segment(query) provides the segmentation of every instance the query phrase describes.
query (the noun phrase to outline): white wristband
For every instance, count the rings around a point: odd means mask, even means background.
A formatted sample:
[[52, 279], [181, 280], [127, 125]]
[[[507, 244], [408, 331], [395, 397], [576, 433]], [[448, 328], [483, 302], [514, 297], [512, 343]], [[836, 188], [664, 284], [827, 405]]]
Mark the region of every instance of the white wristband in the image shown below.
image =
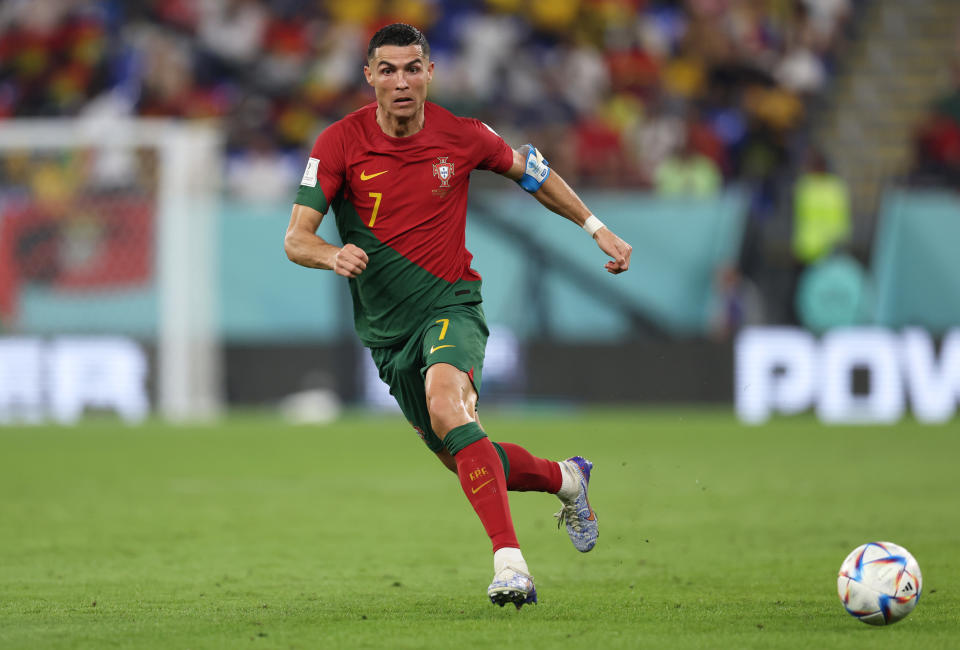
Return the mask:
[[590, 214], [582, 226], [592, 238], [598, 230], [605, 227], [605, 224], [592, 214]]

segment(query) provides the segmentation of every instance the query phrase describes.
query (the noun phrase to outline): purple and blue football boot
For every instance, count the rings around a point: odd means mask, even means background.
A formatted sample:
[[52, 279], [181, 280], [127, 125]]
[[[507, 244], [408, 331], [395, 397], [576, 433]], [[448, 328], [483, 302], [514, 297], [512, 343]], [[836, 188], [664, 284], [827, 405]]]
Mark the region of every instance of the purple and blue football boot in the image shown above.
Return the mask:
[[568, 501], [562, 498], [563, 504], [562, 510], [554, 515], [558, 520], [558, 527], [565, 522], [567, 532], [575, 548], [581, 552], [588, 552], [595, 546], [598, 536], [598, 520], [596, 514], [589, 504], [587, 492], [593, 463], [579, 456], [574, 456], [562, 462], [576, 478], [579, 484], [579, 489], [576, 496]]
[[532, 576], [509, 567], [505, 567], [497, 573], [487, 592], [491, 602], [502, 607], [508, 603], [513, 603], [518, 610], [525, 604], [537, 602], [537, 595]]

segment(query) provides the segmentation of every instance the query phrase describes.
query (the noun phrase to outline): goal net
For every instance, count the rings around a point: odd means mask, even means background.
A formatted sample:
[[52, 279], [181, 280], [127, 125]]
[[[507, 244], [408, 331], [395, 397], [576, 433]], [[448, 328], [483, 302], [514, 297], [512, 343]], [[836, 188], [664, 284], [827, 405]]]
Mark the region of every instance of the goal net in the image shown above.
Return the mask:
[[217, 213], [222, 150], [219, 134], [210, 127], [166, 120], [12, 120], [0, 122], [0, 421], [74, 420], [89, 409], [114, 410], [129, 421], [143, 418], [152, 410], [172, 420], [204, 419], [220, 411], [222, 397], [216, 322]]

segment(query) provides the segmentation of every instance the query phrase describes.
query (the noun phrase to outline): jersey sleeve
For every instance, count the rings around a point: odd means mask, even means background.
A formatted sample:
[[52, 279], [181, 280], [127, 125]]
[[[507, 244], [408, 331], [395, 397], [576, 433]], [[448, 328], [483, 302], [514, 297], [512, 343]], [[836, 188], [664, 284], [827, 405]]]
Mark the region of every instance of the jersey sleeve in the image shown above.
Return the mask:
[[312, 149], [294, 203], [308, 206], [324, 214], [330, 203], [340, 190], [344, 180], [345, 160], [343, 130], [339, 123], [335, 123], [319, 134]]
[[493, 129], [480, 120], [468, 119], [470, 137], [474, 140], [479, 162], [476, 168], [489, 170], [499, 173], [504, 173], [510, 168], [513, 162], [513, 150]]

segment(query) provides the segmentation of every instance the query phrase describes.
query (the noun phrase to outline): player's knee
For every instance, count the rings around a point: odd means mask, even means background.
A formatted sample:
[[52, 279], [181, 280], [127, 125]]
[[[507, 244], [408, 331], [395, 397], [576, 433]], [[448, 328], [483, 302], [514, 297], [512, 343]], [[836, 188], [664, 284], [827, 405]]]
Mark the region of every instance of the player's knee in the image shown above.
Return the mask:
[[448, 431], [472, 419], [468, 417], [468, 411], [463, 399], [454, 391], [433, 391], [427, 393], [427, 408], [431, 422], [431, 426], [438, 437], [442, 440]]
[[426, 404], [432, 428], [441, 441], [449, 430], [475, 420], [476, 394], [468, 376], [462, 371], [449, 364], [436, 364], [428, 369], [425, 386]]

